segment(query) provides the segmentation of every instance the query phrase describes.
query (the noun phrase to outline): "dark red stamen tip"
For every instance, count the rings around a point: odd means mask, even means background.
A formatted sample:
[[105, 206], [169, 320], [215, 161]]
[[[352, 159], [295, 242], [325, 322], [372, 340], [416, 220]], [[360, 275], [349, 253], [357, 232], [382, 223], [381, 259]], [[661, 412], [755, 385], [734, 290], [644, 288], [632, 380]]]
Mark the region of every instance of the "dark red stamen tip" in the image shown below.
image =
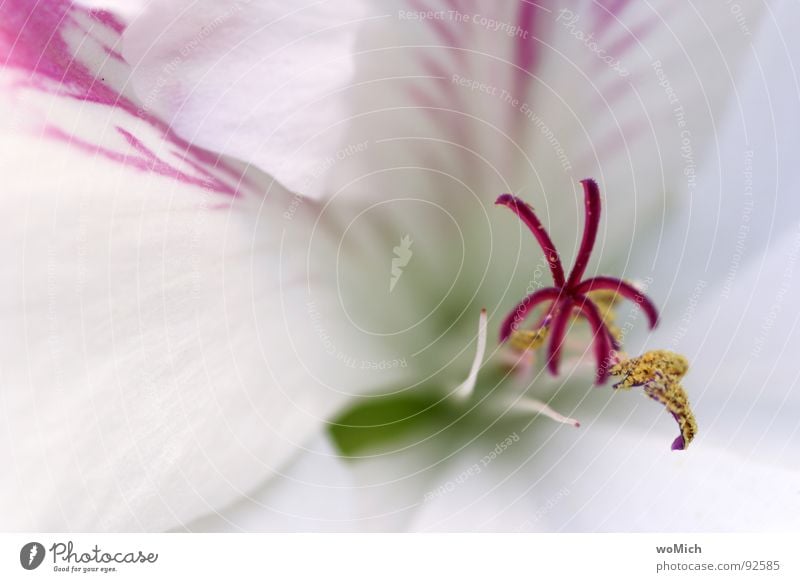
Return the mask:
[[611, 335], [596, 305], [587, 297], [583, 296], [580, 300], [579, 307], [582, 313], [586, 318], [592, 328], [593, 336], [593, 343], [597, 365], [596, 384], [599, 385], [603, 384], [609, 376], [609, 370], [611, 366], [611, 352], [612, 348]]
[[[671, 445], [671, 450], [686, 450], [686, 442], [682, 434], [675, 438]], [[680, 418], [674, 413], [670, 413], [676, 422], [680, 427]]]
[[576, 311], [589, 322], [593, 333], [593, 345], [597, 362], [596, 384], [602, 384], [607, 380], [612, 363], [612, 351], [621, 347], [604, 320], [597, 305], [585, 294], [600, 290], [610, 290], [636, 303], [645, 313], [652, 328], [658, 323], [658, 311], [648, 297], [628, 283], [614, 277], [596, 277], [581, 281], [587, 266], [596, 241], [601, 209], [601, 200], [598, 186], [593, 179], [582, 180], [585, 198], [585, 222], [582, 241], [576, 260], [568, 280], [565, 279], [559, 256], [548, 234], [531, 207], [511, 194], [504, 194], [497, 199], [496, 204], [508, 207], [528, 226], [543, 250], [555, 282], [554, 286], [539, 290], [525, 297], [506, 317], [501, 326], [500, 341], [505, 341], [523, 322], [533, 308], [545, 301], [552, 301], [549, 310], [540, 325], [551, 327], [548, 349], [548, 368], [555, 376], [558, 372], [562, 346], [572, 314]]
[[613, 291], [634, 302], [644, 311], [648, 319], [650, 327], [653, 328], [658, 324], [658, 310], [649, 298], [630, 284], [620, 279], [609, 277], [601, 276], [585, 280], [575, 287], [575, 292], [584, 294], [593, 291], [602, 290]]
[[548, 368], [553, 375], [557, 375], [560, 363], [561, 349], [566, 333], [568, 325], [573, 308], [573, 303], [569, 300], [565, 300], [560, 302], [556, 310], [551, 330], [551, 337], [549, 345], [548, 360]]
[[686, 447], [685, 442], [683, 436], [678, 436], [673, 442], [671, 446], [671, 450], [685, 450]]
[[530, 312], [538, 305], [545, 301], [558, 299], [559, 293], [558, 289], [551, 287], [538, 290], [527, 296], [510, 311], [501, 325], [500, 332], [500, 342], [504, 341], [516, 330], [522, 325]]
[[583, 275], [588, 264], [596, 239], [599, 224], [601, 203], [599, 189], [595, 181], [590, 179], [581, 180], [584, 189], [585, 199], [585, 221], [582, 241], [572, 270], [567, 283], [567, 287], [572, 287], [578, 283]]
[[520, 199], [510, 194], [504, 194], [497, 198], [495, 204], [505, 206], [512, 210], [528, 227], [532, 232], [543, 251], [549, 267], [551, 271], [554, 283], [558, 287], [564, 286], [565, 277], [561, 261], [557, 251], [547, 231], [530, 206]]

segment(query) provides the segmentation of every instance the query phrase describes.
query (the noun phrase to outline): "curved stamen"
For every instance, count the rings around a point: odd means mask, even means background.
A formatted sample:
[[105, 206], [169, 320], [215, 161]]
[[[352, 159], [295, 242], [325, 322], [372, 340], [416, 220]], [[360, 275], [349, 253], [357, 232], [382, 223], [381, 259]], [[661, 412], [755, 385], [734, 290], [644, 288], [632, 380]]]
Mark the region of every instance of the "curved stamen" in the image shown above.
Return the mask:
[[[584, 191], [585, 216], [582, 240], [574, 265], [566, 281], [559, 256], [548, 234], [531, 207], [511, 194], [502, 194], [495, 203], [509, 207], [531, 230], [544, 252], [554, 280], [554, 286], [534, 292], [523, 299], [504, 319], [500, 332], [500, 342], [508, 340], [513, 349], [526, 354], [541, 347], [549, 337], [547, 366], [552, 375], [558, 375], [562, 349], [569, 324], [574, 317], [584, 317], [593, 331], [592, 343], [597, 362], [596, 385], [604, 384], [609, 376], [623, 376], [614, 388], [641, 386], [647, 396], [662, 403], [679, 424], [681, 433], [672, 444], [672, 449], [685, 449], [697, 432], [697, 424], [688, 403], [688, 397], [679, 382], [689, 365], [682, 356], [666, 351], [651, 351], [638, 358], [628, 359], [621, 353], [622, 333], [614, 324], [615, 319], [614, 304], [619, 296], [633, 301], [646, 313], [651, 329], [658, 324], [658, 310], [648, 297], [629, 283], [616, 278], [600, 276], [582, 280], [597, 238], [601, 208], [599, 188], [593, 179], [581, 180]], [[532, 330], [518, 330], [530, 311], [545, 300], [551, 302]], [[578, 423], [553, 411], [546, 404], [536, 401], [527, 407], [562, 422]]]
[[665, 406], [679, 426], [680, 434], [672, 441], [671, 450], [685, 450], [697, 434], [697, 424], [689, 405], [688, 398], [684, 389], [678, 382], [663, 378], [644, 384], [643, 389], [646, 395]]
[[500, 342], [504, 342], [524, 321], [531, 310], [544, 301], [557, 299], [559, 296], [559, 291], [551, 287], [538, 290], [527, 296], [510, 311], [503, 322], [500, 329]]
[[616, 278], [600, 276], [588, 279], [582, 282], [575, 288], [575, 292], [583, 294], [591, 291], [602, 290], [611, 290], [636, 303], [645, 313], [648, 319], [650, 327], [653, 328], [658, 324], [658, 310], [648, 297], [638, 290], [632, 285]]
[[608, 376], [611, 365], [611, 354], [612, 344], [611, 335], [596, 305], [587, 296], [580, 296], [576, 298], [577, 306], [589, 323], [593, 332], [593, 342], [597, 364], [596, 384], [599, 385], [604, 383]]
[[470, 371], [468, 376], [462, 384], [455, 390], [454, 394], [460, 398], [468, 398], [473, 393], [477, 381], [477, 377], [484, 358], [487, 341], [487, 331], [488, 321], [486, 308], [483, 308], [480, 313], [478, 327], [476, 346], [476, 351]]
[[647, 396], [663, 404], [679, 425], [680, 434], [672, 443], [672, 450], [684, 450], [694, 438], [697, 432], [697, 423], [689, 403], [687, 395], [680, 382], [688, 369], [688, 362], [685, 357], [667, 350], [654, 350], [637, 357], [621, 361], [611, 368], [610, 374], [622, 378], [613, 386], [616, 388], [629, 389], [636, 386], [641, 386]]
[[567, 288], [571, 288], [579, 282], [584, 273], [589, 261], [595, 242], [599, 224], [600, 216], [600, 196], [599, 189], [595, 181], [591, 179], [585, 179], [581, 181], [584, 188], [585, 196], [585, 221], [582, 241], [572, 270], [567, 283]]
[[564, 285], [565, 277], [562, 264], [557, 251], [547, 231], [530, 206], [520, 199], [510, 194], [503, 194], [496, 200], [495, 204], [506, 206], [514, 212], [528, 227], [535, 237], [543, 251], [552, 275], [555, 286], [560, 287]]
[[520, 410], [537, 414], [541, 414], [557, 422], [570, 425], [577, 428], [581, 426], [578, 420], [562, 415], [543, 402], [539, 400], [527, 397], [524, 397], [515, 403], [515, 407]]
[[561, 349], [573, 309], [573, 303], [571, 299], [564, 299], [559, 305], [555, 314], [552, 326], [551, 338], [549, 346], [548, 361], [548, 367], [550, 371], [554, 376], [558, 375], [558, 371], [561, 353]]

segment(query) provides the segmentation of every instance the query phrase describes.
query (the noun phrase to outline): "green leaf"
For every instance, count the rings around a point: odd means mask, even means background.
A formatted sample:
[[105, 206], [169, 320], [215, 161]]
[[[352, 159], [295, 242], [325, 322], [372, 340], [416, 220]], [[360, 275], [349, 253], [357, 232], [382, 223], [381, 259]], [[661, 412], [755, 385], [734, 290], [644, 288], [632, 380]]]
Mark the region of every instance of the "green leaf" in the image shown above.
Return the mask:
[[437, 393], [438, 398], [417, 392], [413, 394], [403, 394], [366, 398], [333, 421], [329, 428], [330, 433], [341, 454], [348, 457], [360, 456], [368, 452], [372, 453], [406, 441], [423, 438], [447, 427], [457, 420], [457, 411]]

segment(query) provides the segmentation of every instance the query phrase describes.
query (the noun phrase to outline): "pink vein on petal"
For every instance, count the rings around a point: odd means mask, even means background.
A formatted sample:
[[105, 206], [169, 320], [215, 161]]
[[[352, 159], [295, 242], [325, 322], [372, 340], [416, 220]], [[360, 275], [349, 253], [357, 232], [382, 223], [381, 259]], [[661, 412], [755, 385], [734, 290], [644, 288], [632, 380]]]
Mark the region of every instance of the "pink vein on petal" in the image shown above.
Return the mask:
[[596, 29], [598, 37], [603, 34], [604, 30], [610, 27], [613, 23], [617, 22], [617, 15], [625, 9], [631, 0], [609, 0], [599, 3], [596, 9]]
[[623, 55], [639, 44], [642, 38], [648, 36], [661, 22], [657, 15], [653, 14], [644, 22], [639, 24], [629, 31], [625, 30], [623, 35], [609, 46], [607, 50], [608, 54], [615, 55]]
[[[117, 128], [134, 150], [143, 155], [139, 156], [115, 151], [98, 145], [67, 133], [57, 127], [49, 126], [42, 132], [45, 136], [65, 142], [89, 154], [102, 156], [108, 159], [128, 166], [144, 172], [150, 172], [178, 180], [184, 183], [223, 193], [222, 186], [228, 187], [221, 183], [217, 182], [211, 177], [204, 179], [186, 174], [159, 159], [136, 138], [121, 128]], [[226, 193], [234, 195], [235, 191], [229, 189]]]
[[[109, 56], [120, 62], [125, 62], [123, 57], [115, 48], [108, 45], [108, 44], [95, 39]], [[92, 31], [74, 17], [70, 17], [70, 21], [87, 36], [91, 36]], [[101, 13], [99, 11], [92, 11], [89, 16], [96, 22], [107, 27], [118, 34], [120, 34], [115, 27], [108, 26], [104, 21], [96, 16]], [[105, 19], [113, 22], [113, 17]], [[116, 44], [120, 44], [118, 41]]]
[[126, 26], [108, 12], [100, 10], [90, 11], [90, 15], [93, 19], [109, 28], [120, 35], [124, 30]]
[[[513, 76], [513, 90], [516, 98], [521, 102], [526, 98], [528, 85], [532, 80], [530, 75], [538, 64], [539, 56], [535, 42], [534, 32], [536, 21], [536, 11], [538, 7], [527, 0], [523, 0], [519, 8], [517, 23], [518, 29], [529, 34], [517, 35], [515, 47], [514, 62], [515, 66], [511, 72]], [[511, 127], [518, 127], [516, 123], [512, 123]], [[512, 115], [516, 112], [512, 110]]]
[[[78, 26], [72, 12], [81, 12], [119, 34], [124, 30], [124, 24], [109, 13], [73, 6], [68, 0], [41, 0], [34, 2], [19, 0], [4, 0], [0, 5], [0, 64], [29, 73], [25, 84], [41, 91], [122, 110], [135, 118], [143, 120], [159, 132], [161, 138], [172, 143], [197, 162], [191, 167], [213, 167], [238, 181], [242, 179], [242, 172], [221, 161], [218, 156], [195, 146], [177, 135], [166, 123], [137, 104], [91, 72], [88, 67], [75, 59], [62, 34], [66, 25]], [[154, 171], [188, 184], [201, 184], [221, 194], [234, 195], [238, 193], [236, 188], [211, 175], [208, 169], [203, 169], [201, 178], [190, 176], [161, 159], [157, 165], [151, 158], [148, 165], [135, 156], [126, 156], [51, 128], [47, 133], [52, 137], [64, 140], [85, 150], [88, 147], [97, 153], [143, 171]], [[141, 144], [131, 133], [125, 138], [136, 148], [132, 138]]]
[[[423, 25], [428, 25], [442, 40], [446, 44], [441, 48], [450, 48], [455, 50], [449, 51], [457, 62], [463, 63], [465, 56], [464, 52], [456, 49], [463, 48], [463, 44], [456, 34], [449, 22], [441, 19], [431, 18], [423, 21]], [[410, 0], [409, 4], [420, 13], [437, 12], [418, 0]]]
[[[150, 170], [162, 175], [175, 178], [187, 183], [208, 187], [216, 191], [233, 195], [236, 195], [236, 190], [219, 180], [207, 171], [203, 166], [194, 163], [188, 159], [184, 160], [207, 178], [203, 179], [198, 179], [178, 170], [169, 164], [163, 161], [137, 138], [133, 134], [121, 127], [117, 127], [117, 131], [121, 134], [134, 150], [142, 154], [143, 158], [150, 161]], [[181, 152], [173, 152], [178, 156]]]

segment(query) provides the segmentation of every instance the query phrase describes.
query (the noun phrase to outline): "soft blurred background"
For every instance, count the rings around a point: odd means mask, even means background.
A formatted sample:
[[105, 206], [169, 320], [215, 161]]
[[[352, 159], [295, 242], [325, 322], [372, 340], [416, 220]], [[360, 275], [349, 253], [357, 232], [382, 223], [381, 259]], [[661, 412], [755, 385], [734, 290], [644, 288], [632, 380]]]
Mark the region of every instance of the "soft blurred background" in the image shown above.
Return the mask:
[[[796, 192], [800, 44], [790, 27], [800, 18], [797, 2], [521, 1], [294, 2], [133, 1], [0, 3], [2, 229], [3, 337], [0, 349], [0, 459], [8, 475], [1, 486], [0, 528], [17, 531], [715, 531], [796, 530], [800, 522], [800, 487], [796, 293], [800, 227]], [[584, 220], [581, 178], [596, 178], [603, 197], [600, 232], [588, 273], [638, 281], [661, 309], [661, 323], [651, 332], [636, 307], [623, 303], [617, 315], [629, 354], [664, 348], [685, 354], [692, 366], [684, 382], [700, 425], [698, 439], [684, 452], [668, 450], [678, 428], [661, 406], [635, 392], [595, 388], [591, 336], [583, 321], [571, 325], [560, 375], [552, 378], [539, 355], [526, 370], [510, 369], [508, 349], [496, 341], [500, 320], [525, 294], [551, 282], [541, 251], [525, 226], [493, 202], [504, 191], [534, 205], [569, 269], [579, 245]], [[452, 395], [471, 372], [481, 308], [488, 310], [489, 334], [473, 397], [465, 401]], [[535, 413], [537, 401], [581, 422], [579, 429]]]

